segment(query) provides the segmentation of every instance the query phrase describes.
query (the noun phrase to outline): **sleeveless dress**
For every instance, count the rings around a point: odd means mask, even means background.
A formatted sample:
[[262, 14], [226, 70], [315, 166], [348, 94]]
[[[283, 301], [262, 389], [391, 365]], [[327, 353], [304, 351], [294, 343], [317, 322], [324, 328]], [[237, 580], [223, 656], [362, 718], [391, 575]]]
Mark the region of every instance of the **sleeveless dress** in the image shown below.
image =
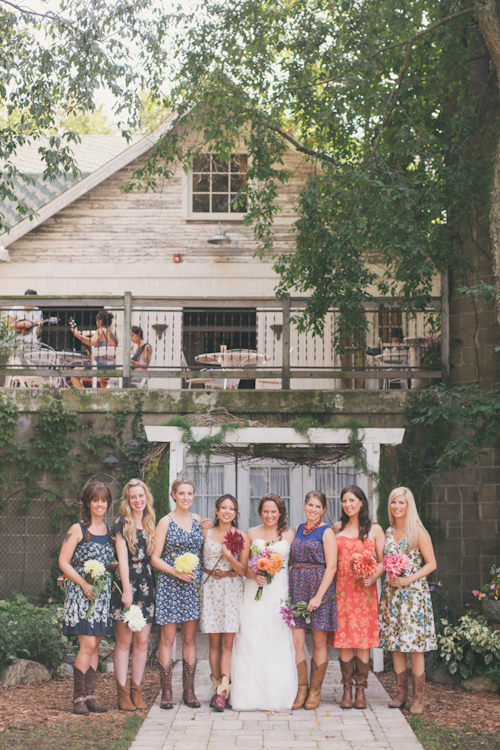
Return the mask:
[[[284, 568], [275, 575], [272, 583], [264, 585], [261, 601], [254, 601], [258, 588], [255, 580], [247, 578], [240, 610], [240, 628], [235, 638], [233, 649], [231, 672], [232, 679], [231, 704], [234, 710], [243, 710], [290, 711], [296, 696], [298, 683], [291, 629], [285, 624], [279, 611], [282, 601], [288, 598], [288, 561], [290, 546], [287, 540], [281, 540], [270, 546], [284, 558]], [[262, 549], [265, 545], [264, 540], [256, 539], [253, 543]]]
[[[137, 551], [134, 557], [128, 550], [129, 574], [130, 587], [133, 599], [132, 603], [137, 605], [141, 608], [143, 615], [148, 623], [154, 622], [155, 596], [154, 581], [150, 561], [151, 557], [147, 551], [147, 543], [145, 531], [139, 528], [136, 533], [135, 541], [137, 546]], [[121, 600], [122, 593], [114, 586], [112, 587], [110, 612], [112, 620], [122, 620], [124, 606]], [[113, 530], [113, 535], [119, 534], [124, 538], [125, 519], [120, 516], [115, 523]], [[114, 579], [123, 592], [123, 585], [118, 567], [114, 575]]]
[[338, 566], [336, 582], [337, 594], [337, 632], [328, 635], [328, 643], [338, 648], [356, 648], [365, 649], [379, 646], [378, 617], [378, 598], [376, 581], [369, 588], [371, 605], [364, 584], [353, 575], [351, 558], [353, 554], [368, 549], [375, 552], [375, 543], [370, 539], [366, 538], [363, 542], [357, 537], [353, 539], [343, 536], [337, 536], [338, 548]]
[[[314, 530], [308, 535], [304, 536], [303, 531], [305, 522], [298, 527], [296, 536], [291, 545], [289, 579], [289, 595], [293, 604], [303, 601], [307, 602], [317, 593], [325, 571], [325, 559], [322, 539], [325, 531], [329, 526], [325, 525]], [[294, 618], [298, 628], [334, 631], [337, 627], [337, 609], [336, 600], [324, 601], [335, 594], [335, 580], [330, 585], [323, 598], [324, 603], [311, 614], [311, 623], [307, 625], [303, 618]]]
[[[85, 618], [90, 602], [85, 595], [81, 586], [71, 581], [67, 581], [63, 617], [63, 635], [72, 635], [108, 636], [114, 634], [110, 619], [110, 604], [111, 578], [107, 577], [107, 586], [95, 599], [88, 619]], [[106, 528], [108, 532], [104, 535], [96, 535], [90, 534], [90, 542], [79, 541], [72, 556], [71, 566], [84, 578], [83, 564], [89, 560], [97, 560], [107, 566], [113, 560], [115, 553], [108, 525]], [[85, 526], [79, 521], [83, 537], [86, 532]]]
[[[237, 633], [239, 626], [239, 610], [244, 588], [244, 584], [242, 576], [216, 578], [205, 573], [202, 580], [201, 591], [202, 591], [201, 604], [200, 629], [202, 633]], [[206, 569], [211, 570], [215, 568], [224, 571], [229, 571], [233, 570], [229, 562], [225, 557], [221, 557], [221, 544], [211, 539], [211, 528], [205, 540], [203, 551], [203, 562]]]
[[[381, 596], [379, 620], [380, 634], [380, 646], [390, 651], [413, 652], [423, 652], [437, 650], [437, 644], [431, 598], [426, 576], [402, 588], [391, 587], [387, 578], [384, 583]], [[391, 527], [387, 530], [384, 554], [404, 553], [411, 559], [411, 567], [401, 575], [405, 576], [413, 575], [421, 569], [423, 560], [419, 549], [410, 548], [405, 537], [396, 545]]]
[[[156, 623], [162, 625], [198, 620], [200, 616], [200, 597], [194, 583], [181, 580], [169, 574], [160, 571], [158, 575], [156, 609]], [[199, 558], [200, 563], [194, 572], [198, 586], [200, 586], [203, 568], [201, 549], [205, 538], [201, 526], [191, 513], [192, 525], [190, 532], [184, 531], [169, 515], [169, 523], [162, 558], [168, 564], [173, 566], [175, 558], [187, 552], [195, 554]]]

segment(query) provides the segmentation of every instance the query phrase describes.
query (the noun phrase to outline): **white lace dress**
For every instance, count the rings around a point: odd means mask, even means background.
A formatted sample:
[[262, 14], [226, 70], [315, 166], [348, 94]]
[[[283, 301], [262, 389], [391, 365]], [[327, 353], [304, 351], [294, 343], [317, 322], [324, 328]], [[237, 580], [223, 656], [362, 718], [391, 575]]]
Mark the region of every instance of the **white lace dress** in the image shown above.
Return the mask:
[[[287, 540], [281, 540], [272, 546], [273, 550], [282, 555], [284, 560], [284, 568], [276, 574], [272, 582], [264, 586], [261, 601], [255, 601], [258, 586], [253, 579], [247, 578], [240, 610], [240, 628], [236, 636], [233, 649], [231, 673], [232, 680], [231, 703], [234, 710], [259, 710], [290, 711], [297, 693], [297, 674], [291, 630], [284, 622], [280, 613], [281, 600], [288, 598], [288, 562], [290, 546]], [[261, 548], [265, 545], [264, 540], [258, 539], [253, 542]]]

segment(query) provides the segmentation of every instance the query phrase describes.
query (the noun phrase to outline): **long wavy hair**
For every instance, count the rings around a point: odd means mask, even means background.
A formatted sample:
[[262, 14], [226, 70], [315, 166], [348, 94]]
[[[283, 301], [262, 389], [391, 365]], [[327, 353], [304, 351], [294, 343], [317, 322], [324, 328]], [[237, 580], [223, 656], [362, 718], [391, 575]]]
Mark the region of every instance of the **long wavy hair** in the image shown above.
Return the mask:
[[131, 479], [124, 487], [122, 493], [122, 500], [119, 511], [125, 521], [124, 536], [130, 553], [133, 557], [138, 551], [136, 540], [137, 529], [134, 516], [130, 504], [130, 492], [133, 487], [139, 486], [143, 488], [146, 496], [146, 506], [143, 512], [143, 528], [146, 536], [147, 550], [148, 554], [151, 554], [154, 546], [154, 536], [156, 516], [153, 506], [153, 497], [151, 492], [145, 483], [138, 479]]
[[414, 549], [418, 547], [418, 527], [426, 528], [423, 525], [418, 513], [414, 496], [410, 489], [406, 487], [399, 487], [392, 490], [389, 496], [388, 503], [388, 514], [391, 527], [394, 527], [395, 521], [394, 517], [391, 511], [391, 502], [395, 497], [403, 496], [407, 502], [407, 510], [404, 522], [404, 533], [409, 546]]
[[[356, 485], [348, 485], [342, 489], [340, 498], [342, 502], [342, 498], [348, 493], [353, 493], [362, 503], [358, 518], [359, 530], [359, 539], [363, 542], [365, 538], [367, 538], [371, 528], [372, 522], [369, 516], [369, 510], [368, 501], [365, 494], [361, 488]], [[341, 517], [341, 530], [343, 530], [349, 521], [349, 517], [342, 508]]]
[[98, 481], [94, 481], [86, 485], [82, 491], [80, 498], [81, 508], [81, 521], [85, 529], [85, 533], [83, 539], [84, 542], [90, 542], [90, 533], [88, 530], [92, 522], [90, 507], [90, 503], [97, 498], [104, 497], [106, 501], [108, 511], [112, 503], [112, 495], [108, 486]]
[[279, 539], [282, 539], [282, 533], [288, 530], [287, 515], [287, 510], [283, 499], [277, 495], [272, 493], [268, 493], [261, 497], [258, 508], [258, 515], [261, 516], [264, 503], [268, 501], [271, 501], [275, 503], [279, 512], [279, 516], [277, 528]]
[[[225, 501], [223, 500], [229, 499], [233, 504], [236, 513], [235, 517], [231, 523], [232, 527], [237, 527], [237, 522], [239, 518], [240, 514], [238, 508], [238, 504], [236, 498], [230, 494], [226, 493], [216, 499], [215, 504], [215, 511], [219, 511], [221, 504]], [[216, 514], [215, 516], [214, 525], [215, 527], [219, 525], [219, 520]]]

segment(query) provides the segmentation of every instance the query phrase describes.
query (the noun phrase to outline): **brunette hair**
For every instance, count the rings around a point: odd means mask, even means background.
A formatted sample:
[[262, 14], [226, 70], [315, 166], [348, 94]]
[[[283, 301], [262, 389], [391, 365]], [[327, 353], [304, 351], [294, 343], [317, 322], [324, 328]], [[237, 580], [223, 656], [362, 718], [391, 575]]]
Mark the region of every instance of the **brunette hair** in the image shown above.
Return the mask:
[[151, 492], [145, 483], [138, 479], [132, 479], [124, 486], [122, 494], [122, 501], [120, 507], [120, 514], [126, 522], [123, 534], [127, 544], [130, 554], [134, 556], [137, 552], [137, 547], [136, 536], [137, 530], [134, 517], [130, 505], [130, 492], [133, 487], [140, 486], [143, 488], [146, 496], [146, 506], [143, 512], [143, 526], [146, 537], [147, 551], [150, 555], [154, 547], [155, 513], [153, 506], [153, 497]]
[[[227, 499], [231, 500], [234, 506], [236, 513], [235, 517], [231, 523], [232, 526], [237, 527], [237, 522], [240, 516], [238, 508], [238, 504], [236, 498], [230, 494], [226, 493], [216, 499], [215, 504], [215, 511], [218, 511], [223, 501]], [[219, 526], [219, 521], [217, 515], [215, 517], [214, 526]]]
[[88, 543], [90, 540], [90, 533], [88, 530], [92, 522], [90, 507], [90, 503], [95, 499], [99, 497], [105, 497], [107, 504], [108, 511], [112, 503], [112, 495], [108, 486], [98, 481], [94, 481], [86, 485], [82, 491], [80, 499], [82, 510], [82, 516], [81, 520], [85, 530], [83, 541]]
[[[368, 501], [364, 492], [358, 485], [349, 485], [342, 489], [340, 498], [342, 502], [342, 498], [348, 493], [352, 493], [363, 503], [358, 517], [359, 531], [359, 539], [363, 542], [365, 538], [367, 538], [372, 525], [369, 515], [369, 510]], [[343, 530], [349, 521], [349, 518], [342, 508], [340, 523], [341, 521], [341, 526], [340, 530]]]
[[185, 484], [191, 485], [195, 493], [195, 486], [193, 480], [189, 478], [185, 477], [180, 477], [176, 479], [172, 482], [171, 493], [172, 497], [177, 490], [180, 485]]
[[143, 329], [141, 327], [137, 326], [132, 326], [131, 328], [131, 332], [139, 336], [142, 340], [144, 337]]
[[113, 314], [109, 311], [105, 310], [100, 310], [96, 316], [96, 321], [100, 320], [103, 326], [107, 327], [111, 326], [114, 318]]
[[287, 515], [286, 505], [281, 497], [272, 493], [268, 493], [261, 497], [258, 508], [258, 515], [261, 516], [264, 503], [268, 501], [271, 501], [275, 503], [279, 512], [279, 517], [277, 527], [278, 534], [280, 539], [282, 538], [282, 533], [288, 530]]
[[306, 494], [305, 500], [305, 504], [307, 504], [308, 500], [314, 497], [320, 501], [324, 510], [327, 508], [327, 502], [325, 494], [321, 491], [317, 490], [312, 490]]

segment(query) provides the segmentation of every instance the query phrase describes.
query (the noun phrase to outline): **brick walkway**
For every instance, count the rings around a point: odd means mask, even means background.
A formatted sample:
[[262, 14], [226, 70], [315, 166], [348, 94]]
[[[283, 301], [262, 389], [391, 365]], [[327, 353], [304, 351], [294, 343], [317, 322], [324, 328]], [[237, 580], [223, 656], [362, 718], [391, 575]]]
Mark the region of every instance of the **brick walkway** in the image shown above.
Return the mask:
[[175, 664], [173, 684], [175, 707], [171, 710], [160, 710], [158, 698], [129, 750], [226, 750], [231, 747], [270, 750], [277, 748], [285, 750], [424, 750], [401, 712], [388, 708], [389, 696], [371, 672], [366, 693], [368, 709], [342, 711], [339, 707], [342, 691], [338, 661], [330, 661], [324, 683], [323, 699], [317, 711], [298, 710], [289, 714], [278, 714], [262, 712], [233, 712], [229, 709], [222, 713], [213, 711], [208, 705], [211, 694], [210, 670], [208, 660], [202, 658], [198, 665], [196, 680], [196, 693], [202, 705], [200, 709], [191, 709], [179, 703], [182, 692], [182, 666], [180, 660]]

